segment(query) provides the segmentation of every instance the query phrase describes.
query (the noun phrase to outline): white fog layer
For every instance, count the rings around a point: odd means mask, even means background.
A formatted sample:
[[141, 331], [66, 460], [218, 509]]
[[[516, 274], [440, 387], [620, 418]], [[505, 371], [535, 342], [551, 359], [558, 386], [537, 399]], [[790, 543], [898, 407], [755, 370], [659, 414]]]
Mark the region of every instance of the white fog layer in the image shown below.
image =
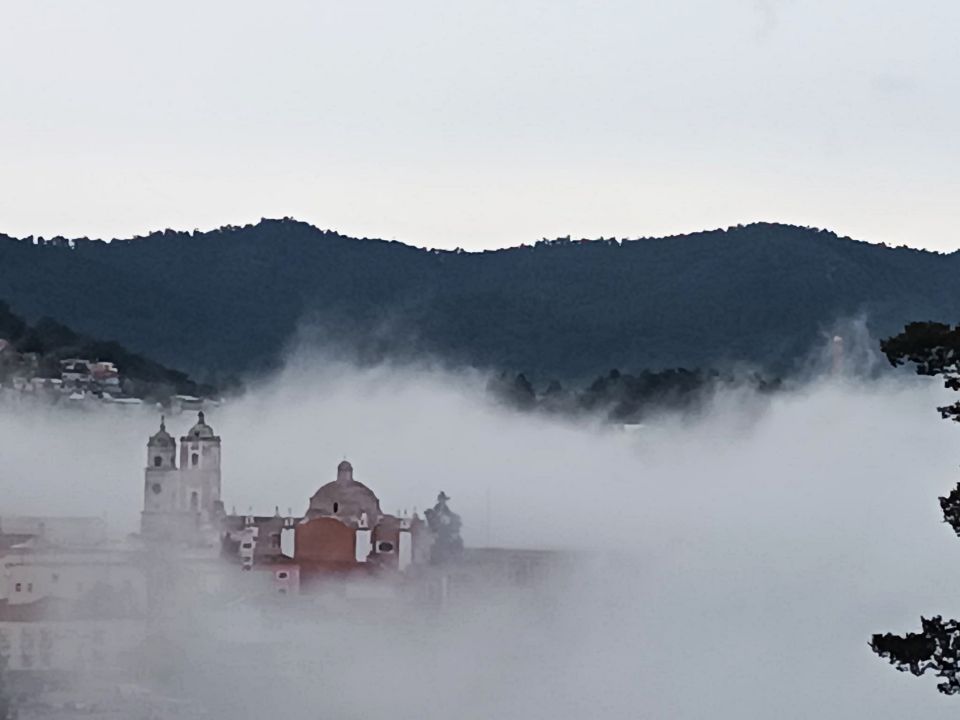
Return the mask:
[[[960, 480], [960, 428], [940, 420], [934, 408], [945, 399], [937, 384], [914, 381], [825, 381], [762, 399], [732, 392], [717, 397], [710, 410], [695, 419], [667, 416], [629, 433], [597, 423], [575, 423], [503, 410], [490, 403], [479, 376], [410, 370], [360, 370], [305, 362], [207, 414], [223, 441], [223, 497], [228, 510], [302, 513], [312, 492], [332, 478], [338, 461], [349, 458], [358, 479], [376, 488], [386, 512], [427, 507], [442, 489], [463, 519], [466, 545], [578, 550], [573, 576], [559, 580], [550, 603], [483, 597], [436, 617], [323, 618], [309, 629], [271, 625], [241, 611], [224, 613], [192, 627], [175, 660], [191, 676], [176, 688], [202, 700], [216, 718], [253, 718], [271, 712], [293, 718], [750, 718], [955, 717], [957, 701], [937, 693], [932, 679], [899, 674], [867, 648], [871, 633], [915, 631], [921, 613], [960, 616], [959, 541], [943, 522], [937, 500]], [[157, 427], [155, 415], [70, 412], [0, 407], [0, 478], [6, 514], [105, 516], [115, 534], [136, 530], [141, 502], [146, 439]], [[226, 636], [238, 643], [282, 639], [259, 657], [218, 654], [215, 639]], [[177, 434], [192, 421], [181, 415], [167, 420]]]

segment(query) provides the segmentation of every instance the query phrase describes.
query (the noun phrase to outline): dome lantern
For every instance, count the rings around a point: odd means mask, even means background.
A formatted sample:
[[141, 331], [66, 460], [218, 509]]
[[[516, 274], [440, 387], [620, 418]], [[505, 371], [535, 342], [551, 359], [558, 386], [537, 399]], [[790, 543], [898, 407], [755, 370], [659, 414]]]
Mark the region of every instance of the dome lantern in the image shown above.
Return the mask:
[[159, 431], [150, 437], [148, 442], [148, 446], [155, 447], [174, 447], [175, 443], [174, 438], [166, 431], [165, 422], [165, 418], [161, 415], [161, 419]]
[[216, 438], [213, 428], [205, 422], [205, 416], [203, 411], [198, 411], [198, 420], [188, 432], [186, 438], [191, 440], [200, 439], [212, 439]]

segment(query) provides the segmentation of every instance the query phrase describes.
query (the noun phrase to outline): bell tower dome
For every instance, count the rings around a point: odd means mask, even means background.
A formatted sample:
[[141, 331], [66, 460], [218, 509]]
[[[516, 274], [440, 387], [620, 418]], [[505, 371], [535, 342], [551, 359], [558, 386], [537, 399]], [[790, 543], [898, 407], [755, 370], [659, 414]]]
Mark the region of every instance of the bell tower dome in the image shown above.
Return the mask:
[[147, 467], [169, 469], [176, 467], [176, 440], [166, 431], [165, 420], [161, 415], [160, 430], [149, 438], [147, 446], [148, 450]]
[[150, 437], [147, 444], [147, 460], [144, 475], [144, 485], [143, 504], [141, 516], [141, 533], [148, 537], [161, 537], [170, 534], [176, 530], [171, 521], [178, 511], [181, 496], [180, 475], [176, 465], [176, 441], [166, 430], [164, 419], [161, 417], [160, 430]]
[[180, 471], [184, 487], [186, 509], [193, 512], [198, 512], [204, 520], [209, 520], [222, 511], [221, 495], [221, 439], [206, 422], [205, 414], [200, 411], [196, 422], [185, 435], [180, 438]]

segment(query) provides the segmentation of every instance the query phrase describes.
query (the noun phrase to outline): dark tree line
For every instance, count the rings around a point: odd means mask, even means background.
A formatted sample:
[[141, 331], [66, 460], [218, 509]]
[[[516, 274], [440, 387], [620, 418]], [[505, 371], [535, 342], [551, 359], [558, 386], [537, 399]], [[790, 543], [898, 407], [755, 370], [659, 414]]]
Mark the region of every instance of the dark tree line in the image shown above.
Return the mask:
[[[929, 672], [942, 680], [937, 686], [940, 692], [950, 695], [960, 693], [960, 622], [952, 619], [944, 620], [940, 615], [927, 618], [921, 616], [921, 628], [919, 632], [900, 635], [890, 633], [874, 634], [869, 645], [877, 655], [888, 660], [898, 670], [919, 676]], [[960, 325], [955, 327], [935, 322], [916, 322], [908, 324], [903, 332], [882, 342], [880, 347], [892, 365], [914, 364], [917, 374], [942, 377], [946, 389], [960, 391]], [[960, 482], [949, 494], [938, 499], [946, 521], [960, 537]], [[944, 419], [960, 421], [960, 402], [938, 408]]]
[[339, 351], [346, 345], [371, 358], [421, 354], [489, 370], [522, 369], [530, 376], [577, 383], [604, 368], [729, 368], [744, 363], [778, 377], [790, 374], [837, 320], [865, 313], [876, 336], [891, 335], [916, 316], [942, 320], [960, 316], [960, 257], [862, 243], [814, 228], [762, 223], [661, 238], [563, 238], [489, 252], [446, 252], [375, 239], [356, 239], [285, 218], [203, 232], [164, 231], [119, 242], [0, 237], [0, 296], [31, 321], [47, 315], [90, 337], [112, 337], [131, 350], [216, 384], [233, 373], [242, 377], [274, 367], [293, 338], [306, 327], [318, 329], [323, 346]]
[[726, 375], [714, 370], [706, 370], [677, 368], [659, 371], [646, 370], [633, 374], [614, 369], [581, 386], [565, 387], [559, 380], [552, 380], [538, 391], [524, 373], [513, 375], [503, 372], [489, 383], [488, 388], [497, 398], [514, 408], [569, 415], [588, 414], [602, 414], [612, 422], [628, 423], [640, 421], [649, 414], [664, 411], [696, 411], [721, 386], [747, 386], [759, 392], [771, 392], [781, 387], [781, 381], [765, 379], [757, 374], [741, 376]]

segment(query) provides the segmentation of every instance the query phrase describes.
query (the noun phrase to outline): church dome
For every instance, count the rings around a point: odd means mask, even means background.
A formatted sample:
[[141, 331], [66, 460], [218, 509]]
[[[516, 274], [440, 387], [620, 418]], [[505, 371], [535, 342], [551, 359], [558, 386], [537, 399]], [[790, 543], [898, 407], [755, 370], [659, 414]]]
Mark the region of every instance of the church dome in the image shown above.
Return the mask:
[[175, 443], [174, 439], [166, 430], [164, 419], [162, 416], [159, 431], [150, 437], [148, 444], [149, 446], [168, 447], [174, 447]]
[[203, 411], [198, 412], [198, 421], [189, 431], [186, 437], [189, 439], [212, 439], [216, 437], [212, 427], [206, 424]]
[[307, 517], [333, 517], [353, 527], [357, 527], [362, 515], [366, 514], [369, 522], [376, 525], [382, 515], [378, 498], [370, 488], [353, 478], [353, 466], [345, 459], [337, 466], [337, 479], [327, 483], [319, 488], [310, 499]]

